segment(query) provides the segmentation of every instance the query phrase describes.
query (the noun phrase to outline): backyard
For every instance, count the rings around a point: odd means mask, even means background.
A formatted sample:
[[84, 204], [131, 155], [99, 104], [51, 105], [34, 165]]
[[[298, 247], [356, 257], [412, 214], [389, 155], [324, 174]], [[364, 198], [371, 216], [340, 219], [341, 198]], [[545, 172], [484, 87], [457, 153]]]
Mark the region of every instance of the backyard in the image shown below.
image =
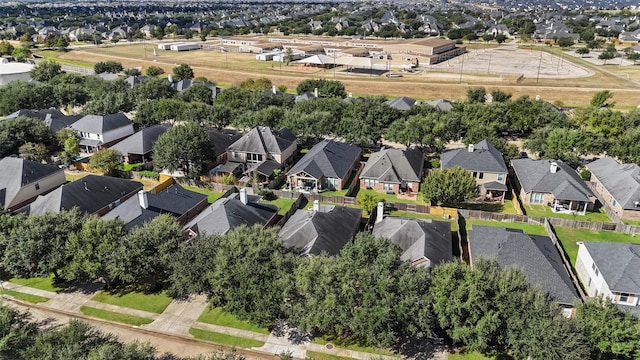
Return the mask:
[[294, 203], [295, 203], [296, 199], [278, 198], [277, 199], [268, 201], [263, 199], [259, 202], [277, 206], [279, 209], [278, 215], [285, 215], [291, 208]]
[[194, 186], [182, 185], [183, 188], [188, 190], [202, 194], [207, 195], [209, 204], [214, 202], [221, 197], [225, 193], [221, 192], [212, 190], [204, 188]]
[[524, 210], [527, 216], [538, 217], [548, 217], [568, 219], [581, 221], [600, 222], [605, 222], [610, 224], [611, 220], [607, 214], [601, 208], [596, 211], [587, 211], [584, 215], [572, 214], [568, 214], [554, 213], [551, 208], [551, 207], [543, 205], [536, 205], [526, 204], [524, 206]]
[[640, 244], [640, 238], [633, 237], [632, 235], [614, 232], [604, 231], [599, 232], [595, 231], [560, 227], [556, 227], [555, 230], [558, 237], [564, 249], [567, 254], [572, 265], [575, 266], [575, 262], [577, 257], [578, 247], [577, 242], [581, 241], [602, 242], [619, 242]]

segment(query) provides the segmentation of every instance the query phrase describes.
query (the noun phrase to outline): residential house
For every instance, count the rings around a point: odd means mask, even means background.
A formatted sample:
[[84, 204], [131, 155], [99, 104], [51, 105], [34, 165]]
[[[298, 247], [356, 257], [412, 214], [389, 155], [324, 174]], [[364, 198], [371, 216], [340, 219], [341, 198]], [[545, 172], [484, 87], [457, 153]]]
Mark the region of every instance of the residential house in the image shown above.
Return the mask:
[[19, 158], [11, 157], [6, 157], [0, 160], [0, 210], [8, 211], [10, 212], [19, 209], [33, 200], [38, 196], [53, 190], [66, 182], [64, 171], [56, 166], [46, 165], [36, 162]]
[[148, 78], [147, 76], [141, 75], [133, 76], [133, 75], [128, 77], [123, 81], [126, 83], [132, 88], [136, 85], [140, 84], [146, 81]]
[[75, 207], [83, 214], [94, 214], [102, 216], [137, 194], [144, 187], [140, 182], [106, 176], [88, 175], [87, 176], [61, 186], [45, 195], [38, 196], [29, 206], [28, 211], [31, 214], [41, 214], [49, 212], [55, 212], [68, 211]]
[[441, 161], [441, 168], [448, 168], [461, 167], [470, 172], [476, 181], [479, 193], [482, 198], [486, 200], [503, 202], [505, 194], [508, 190], [506, 185], [506, 181], [508, 172], [503, 156], [494, 146], [485, 139], [476, 144], [469, 144], [467, 148], [451, 150], [442, 153], [440, 157]]
[[283, 129], [278, 132], [267, 127], [257, 126], [252, 129], [238, 140], [227, 148], [227, 157], [228, 161], [245, 163], [250, 164], [258, 164], [267, 160], [271, 160], [277, 163], [282, 167], [291, 163], [297, 148], [297, 141], [290, 131]]
[[230, 129], [224, 129], [210, 128], [206, 131], [210, 143], [213, 149], [215, 161], [217, 163], [224, 163], [227, 159], [227, 148], [241, 138], [242, 134], [234, 130]]
[[380, 192], [417, 194], [423, 174], [424, 162], [424, 156], [421, 151], [414, 149], [383, 149], [375, 153], [371, 154], [360, 176], [360, 187], [364, 189], [374, 189]]
[[565, 308], [564, 315], [571, 315], [571, 309], [574, 303], [579, 297], [576, 289], [557, 249], [549, 237], [526, 234], [520, 230], [498, 227], [473, 225], [468, 234], [468, 241], [469, 261], [471, 266], [481, 258], [497, 261], [498, 266], [503, 269], [512, 266], [519, 267], [531, 285], [537, 285], [547, 292], [552, 299]]
[[451, 232], [451, 226], [449, 222], [423, 219], [413, 219], [397, 217], [384, 217], [384, 204], [379, 202], [376, 213], [376, 221], [372, 232], [374, 236], [387, 238], [391, 242], [399, 247], [402, 251], [400, 258], [403, 261], [410, 261], [413, 265], [427, 268], [430, 272], [436, 266], [444, 262], [451, 261], [453, 257], [453, 246]]
[[435, 108], [441, 111], [448, 111], [452, 110], [454, 106], [454, 102], [444, 99], [437, 99], [439, 100], [427, 101], [425, 102], [426, 104]]
[[578, 252], [575, 267], [578, 276], [588, 296], [594, 297], [601, 296], [609, 299], [623, 310], [628, 310], [640, 316], [640, 244], [605, 242], [588, 242], [578, 242]]
[[184, 226], [184, 230], [187, 236], [194, 237], [200, 234], [208, 234], [212, 235], [216, 234], [223, 235], [237, 227], [245, 225], [250, 227], [259, 224], [265, 228], [274, 225], [277, 219], [279, 209], [274, 205], [259, 203], [261, 197], [247, 194], [247, 190], [243, 188], [237, 193], [235, 192], [226, 197], [222, 197], [206, 208], [197, 216]]
[[0, 118], [0, 121], [12, 119], [16, 118], [20, 116], [26, 116], [24, 117], [35, 118], [44, 121], [48, 117], [55, 118], [65, 116], [60, 110], [56, 109], [32, 110], [34, 109], [21, 109], [14, 112], [4, 117]]
[[391, 107], [402, 111], [409, 110], [412, 106], [416, 104], [416, 100], [412, 98], [411, 98], [403, 96], [386, 101], [385, 104]]
[[587, 210], [593, 209], [596, 198], [586, 184], [575, 170], [560, 160], [533, 160], [529, 158], [512, 160], [511, 164], [517, 180], [516, 186], [523, 204], [537, 204], [550, 206], [552, 211], [562, 213], [577, 213], [584, 215]]
[[75, 122], [71, 126], [78, 134], [80, 138], [80, 144], [84, 151], [90, 153], [94, 152], [103, 147], [107, 147], [128, 136], [134, 134], [133, 123], [124, 113], [117, 113], [103, 116], [97, 115], [86, 115]]
[[620, 164], [614, 159], [610, 157], [604, 157], [586, 165], [587, 169], [591, 172], [590, 182], [595, 185], [592, 188], [595, 192], [609, 215], [617, 220], [623, 219], [628, 220], [640, 220], [640, 167], [636, 164]]
[[338, 190], [342, 189], [348, 185], [348, 180], [358, 166], [361, 155], [361, 150], [357, 145], [338, 142], [330, 140], [324, 140], [317, 144], [294, 165], [289, 171], [287, 175], [288, 180], [291, 189], [300, 189], [316, 191], [316, 192], [327, 189], [332, 190]]
[[125, 163], [133, 164], [136, 163], [145, 163], [152, 160], [152, 156], [153, 146], [158, 138], [170, 128], [171, 126], [164, 124], [158, 124], [141, 130], [128, 137], [112, 146], [110, 147], [123, 155]]
[[111, 81], [118, 80], [120, 79], [119, 75], [114, 73], [108, 72], [104, 72], [96, 75], [98, 76], [98, 77], [106, 81]]
[[279, 235], [285, 247], [293, 249], [303, 256], [316, 255], [323, 253], [330, 255], [336, 255], [354, 237], [360, 226], [362, 215], [362, 210], [343, 206], [321, 205], [316, 199], [311, 210], [299, 210], [295, 212], [281, 229]]

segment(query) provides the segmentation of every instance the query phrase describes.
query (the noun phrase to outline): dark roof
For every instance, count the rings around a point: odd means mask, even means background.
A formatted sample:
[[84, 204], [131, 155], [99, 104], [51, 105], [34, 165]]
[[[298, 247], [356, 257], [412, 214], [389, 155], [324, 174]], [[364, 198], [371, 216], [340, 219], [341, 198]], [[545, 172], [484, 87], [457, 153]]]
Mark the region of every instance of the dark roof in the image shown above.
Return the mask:
[[394, 183], [400, 183], [404, 180], [405, 181], [419, 182], [421, 179], [422, 171], [424, 164], [424, 157], [423, 153], [415, 149], [407, 149], [403, 150], [395, 149], [383, 149], [375, 153], [371, 154], [360, 176], [362, 178], [367, 178], [376, 179], [383, 182]]
[[441, 163], [443, 168], [452, 168], [458, 166], [470, 171], [488, 172], [495, 173], [506, 173], [507, 169], [502, 154], [491, 144], [485, 139], [478, 143], [473, 145], [473, 151], [469, 151], [470, 147], [447, 151], [441, 154]]
[[252, 174], [254, 170], [259, 174], [268, 177], [272, 175], [275, 170], [281, 168], [280, 164], [273, 160], [264, 160], [259, 163], [255, 164], [250, 164], [248, 168], [244, 173], [247, 174]]
[[[560, 160], [533, 160], [529, 158], [517, 159], [511, 161], [512, 166], [521, 185], [525, 192], [552, 193], [555, 198], [562, 200], [589, 201], [589, 197], [593, 195], [591, 191], [580, 177], [575, 170]], [[553, 174], [550, 170], [553, 162], [557, 163], [557, 171]]]
[[124, 113], [117, 113], [103, 116], [97, 115], [86, 115], [71, 125], [72, 128], [79, 131], [95, 134], [102, 134], [109, 131], [130, 125], [133, 123]]
[[143, 75], [140, 75], [136, 76], [131, 76], [127, 77], [124, 81], [126, 83], [130, 86], [132, 87], [135, 85], [145, 82], [148, 78], [148, 77]]
[[47, 115], [45, 119], [45, 123], [49, 128], [51, 133], [55, 134], [61, 129], [70, 127], [74, 123], [84, 116], [82, 115], [72, 115], [66, 116], [54, 117]]
[[240, 199], [238, 193], [233, 193], [227, 197], [221, 198], [206, 208], [183, 228], [190, 230], [198, 234], [225, 234], [237, 227], [243, 225], [252, 226], [258, 224], [265, 226], [274, 215], [280, 210], [273, 205], [258, 203], [259, 196], [248, 195], [248, 200], [247, 204], [243, 204]]
[[521, 230], [486, 226], [473, 225], [468, 235], [470, 258], [472, 262], [480, 258], [495, 259], [501, 268], [512, 266], [519, 266], [531, 285], [538, 285], [560, 304], [571, 305], [578, 297], [576, 290], [563, 263], [559, 253], [549, 237], [524, 234]]
[[487, 190], [507, 191], [508, 191], [508, 189], [506, 185], [498, 182], [496, 181], [492, 181], [482, 184], [482, 186]]
[[604, 157], [588, 164], [587, 167], [607, 191], [623, 209], [634, 210], [640, 210], [635, 204], [636, 200], [640, 202], [640, 167], [635, 164], [620, 164], [614, 159], [610, 157]]
[[92, 214], [104, 207], [116, 202], [129, 194], [136, 192], [142, 189], [143, 185], [139, 182], [106, 176], [89, 175], [62, 186], [51, 192], [43, 196], [39, 196], [30, 206], [30, 214], [40, 214], [48, 212], [58, 212], [71, 209], [76, 206], [83, 213]]
[[211, 128], [206, 131], [210, 142], [214, 149], [214, 156], [217, 157], [225, 153], [227, 148], [243, 136], [240, 133], [234, 130], [228, 129], [224, 129], [220, 130], [215, 128]]
[[44, 121], [48, 116], [52, 118], [56, 118], [64, 116], [64, 115], [60, 110], [56, 109], [45, 109], [41, 110], [25, 109], [21, 109], [14, 112], [0, 119], [0, 121], [5, 120], [16, 118], [22, 116], [39, 119]]
[[257, 126], [252, 129], [238, 140], [228, 147], [228, 151], [234, 151], [246, 153], [267, 154], [280, 154], [291, 146], [295, 146], [294, 141], [284, 138], [277, 132], [267, 127]]
[[442, 111], [448, 111], [452, 109], [453, 109], [453, 102], [445, 99], [438, 99], [440, 100], [427, 101], [426, 104], [427, 104]]
[[609, 242], [582, 242], [605, 280], [609, 289], [614, 292], [630, 293], [640, 295], [640, 244], [619, 243]]
[[403, 96], [389, 100], [385, 102], [385, 104], [391, 107], [401, 111], [408, 110], [416, 103], [415, 99]]
[[0, 160], [0, 190], [4, 190], [0, 196], [0, 209], [6, 210], [22, 187], [28, 184], [34, 183], [57, 172], [63, 172], [63, 170], [53, 165], [47, 165], [32, 161], [19, 158], [10, 157], [6, 157]]
[[283, 240], [285, 246], [296, 250], [302, 255], [317, 255], [324, 252], [330, 255], [338, 254], [343, 247], [352, 239], [359, 227], [363, 210], [341, 206], [328, 206], [320, 205], [320, 211], [308, 210], [299, 210], [295, 212], [282, 228], [279, 233], [279, 237]]
[[128, 137], [114, 145], [110, 148], [118, 151], [125, 156], [130, 154], [143, 155], [150, 153], [153, 150], [153, 146], [160, 135], [167, 131], [171, 126], [164, 124], [159, 124], [141, 130]]
[[325, 177], [342, 179], [347, 176], [353, 164], [360, 158], [361, 152], [360, 148], [356, 145], [337, 142], [330, 140], [324, 140], [317, 144], [306, 154], [289, 170], [288, 175], [294, 175], [303, 171], [317, 179]]
[[235, 173], [238, 168], [241, 172], [243, 168], [244, 170], [244, 165], [243, 163], [227, 161], [223, 166], [214, 168], [210, 171], [217, 173], [230, 174]]
[[393, 243], [399, 246], [402, 250], [401, 260], [414, 262], [418, 265], [427, 267], [431, 269], [442, 262], [451, 261], [453, 256], [452, 251], [452, 244], [450, 223], [443, 221], [416, 219], [410, 219], [394, 217], [386, 217], [381, 222], [374, 224], [373, 235], [377, 237], [383, 237], [388, 239]]

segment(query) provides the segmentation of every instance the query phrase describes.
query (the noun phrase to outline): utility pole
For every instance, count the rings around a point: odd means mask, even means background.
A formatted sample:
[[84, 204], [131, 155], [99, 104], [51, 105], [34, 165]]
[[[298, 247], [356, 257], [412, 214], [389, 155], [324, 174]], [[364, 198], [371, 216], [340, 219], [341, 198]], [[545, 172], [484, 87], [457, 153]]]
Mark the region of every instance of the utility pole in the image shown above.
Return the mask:
[[539, 78], [541, 65], [542, 55], [542, 51], [540, 51], [539, 62], [537, 73], [536, 82], [537, 83], [539, 82]]

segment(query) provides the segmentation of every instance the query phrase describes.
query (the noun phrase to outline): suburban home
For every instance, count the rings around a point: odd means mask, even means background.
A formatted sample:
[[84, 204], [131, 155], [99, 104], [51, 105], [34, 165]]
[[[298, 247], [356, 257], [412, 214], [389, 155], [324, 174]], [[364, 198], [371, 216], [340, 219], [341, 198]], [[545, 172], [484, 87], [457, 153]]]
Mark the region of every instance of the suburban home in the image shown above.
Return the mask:
[[38, 119], [44, 121], [47, 117], [54, 118], [60, 117], [65, 115], [58, 109], [45, 109], [41, 110], [25, 109], [21, 109], [14, 112], [4, 117], [0, 118], [0, 121], [12, 119], [22, 116]]
[[316, 199], [311, 210], [299, 210], [295, 212], [281, 229], [279, 235], [285, 247], [294, 249], [302, 256], [317, 255], [324, 253], [335, 256], [347, 243], [353, 239], [360, 226], [362, 215], [362, 210], [343, 206], [321, 205]]
[[287, 175], [288, 181], [292, 190], [301, 190], [318, 192], [325, 189], [334, 190], [339, 190], [348, 185], [348, 182], [353, 172], [358, 167], [361, 154], [361, 150], [357, 145], [338, 142], [330, 140], [324, 140], [311, 148], [309, 152], [302, 157], [289, 171]]
[[537, 285], [547, 292], [552, 299], [565, 308], [564, 315], [571, 316], [574, 302], [579, 298], [575, 285], [572, 281], [568, 272], [557, 249], [549, 237], [525, 234], [520, 230], [500, 227], [473, 225], [468, 234], [469, 265], [474, 266], [474, 262], [481, 258], [497, 261], [499, 267], [503, 269], [512, 266], [519, 267], [531, 285]]
[[274, 205], [259, 203], [261, 197], [247, 194], [247, 190], [243, 188], [236, 192], [232, 193], [226, 197], [222, 197], [206, 208], [197, 216], [184, 226], [185, 234], [190, 237], [194, 237], [200, 234], [208, 234], [212, 235], [216, 234], [223, 235], [237, 227], [245, 225], [250, 227], [259, 224], [265, 228], [276, 224], [279, 209]]
[[379, 202], [376, 213], [376, 221], [372, 232], [374, 236], [387, 238], [394, 244], [401, 248], [402, 252], [400, 259], [403, 261], [410, 261], [413, 265], [427, 268], [430, 272], [436, 266], [444, 262], [451, 261], [453, 257], [451, 227], [450, 222], [422, 219], [413, 219], [397, 217], [384, 217], [384, 204]]
[[420, 183], [423, 176], [424, 162], [424, 155], [421, 151], [414, 149], [383, 149], [375, 153], [371, 154], [360, 176], [360, 187], [364, 189], [373, 189], [379, 192], [418, 194]]
[[145, 163], [152, 160], [152, 156], [153, 146], [158, 138], [172, 126], [164, 124], [158, 124], [141, 130], [128, 137], [112, 146], [110, 148], [116, 150], [122, 154], [124, 158], [124, 162], [129, 164], [140, 163]]
[[640, 167], [635, 164], [620, 164], [614, 159], [610, 157], [605, 157], [585, 165], [591, 173], [590, 182], [593, 184], [592, 188], [595, 192], [609, 215], [617, 220], [623, 219], [628, 220], [640, 220]]
[[71, 126], [78, 134], [80, 138], [80, 144], [86, 153], [92, 153], [104, 147], [107, 147], [128, 136], [134, 134], [133, 123], [124, 113], [117, 113], [103, 116], [95, 115], [87, 115], [74, 122]]
[[594, 297], [601, 296], [609, 299], [623, 310], [629, 310], [640, 316], [640, 244], [619, 243], [611, 242], [588, 242], [578, 242], [578, 252], [575, 267], [578, 276], [588, 296]]
[[416, 104], [416, 100], [412, 98], [411, 98], [403, 96], [386, 101], [385, 104], [395, 109], [402, 111], [408, 110], [413, 106]]
[[596, 198], [586, 184], [575, 170], [560, 160], [533, 160], [529, 158], [512, 160], [511, 164], [517, 179], [517, 187], [523, 204], [536, 204], [550, 206], [553, 212], [564, 213], [575, 213], [583, 215], [589, 210], [593, 209]]
[[182, 226], [192, 219], [206, 208], [208, 204], [206, 195], [198, 193], [185, 189], [178, 184], [174, 184], [157, 193], [140, 190], [136, 197], [132, 197], [102, 217], [104, 219], [120, 219], [125, 223], [127, 228], [133, 228], [141, 226], [162, 214], [168, 214], [176, 218]]
[[257, 164], [267, 160], [271, 160], [283, 166], [290, 164], [297, 149], [297, 141], [295, 137], [289, 130], [285, 129], [278, 131], [273, 130], [267, 127], [256, 126], [227, 148], [227, 157], [228, 161], [245, 163], [250, 164]]
[[64, 171], [56, 166], [50, 165], [46, 165], [36, 162], [19, 158], [11, 157], [6, 157], [0, 160], [0, 210], [8, 211], [10, 212], [19, 209], [32, 201], [38, 196], [46, 193], [60, 186], [66, 182]]
[[206, 131], [210, 143], [213, 149], [215, 159], [215, 163], [224, 163], [227, 159], [227, 148], [232, 144], [239, 140], [242, 136], [239, 132], [229, 129], [224, 129], [210, 128]]
[[43, 214], [49, 212], [57, 213], [70, 210], [76, 206], [80, 212], [86, 214], [94, 214], [102, 216], [137, 194], [137, 192], [143, 189], [143, 185], [139, 182], [106, 176], [88, 175], [85, 177], [61, 186], [45, 195], [38, 196], [36, 200], [29, 205], [28, 213], [33, 214]]
[[470, 172], [475, 179], [478, 191], [483, 200], [504, 202], [504, 195], [508, 190], [506, 183], [508, 172], [503, 156], [494, 146], [485, 139], [476, 144], [469, 144], [467, 148], [456, 149], [447, 151], [441, 154], [441, 168], [448, 168], [461, 167]]

